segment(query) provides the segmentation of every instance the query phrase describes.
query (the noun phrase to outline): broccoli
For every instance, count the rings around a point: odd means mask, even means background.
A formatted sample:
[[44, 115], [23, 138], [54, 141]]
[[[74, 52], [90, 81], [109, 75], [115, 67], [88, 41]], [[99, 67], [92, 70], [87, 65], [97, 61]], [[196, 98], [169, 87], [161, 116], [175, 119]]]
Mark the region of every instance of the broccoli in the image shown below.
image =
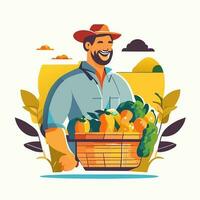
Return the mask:
[[158, 128], [153, 123], [149, 122], [146, 129], [145, 128], [143, 132], [143, 136], [141, 140], [141, 141], [137, 150], [137, 153], [139, 157], [147, 157], [153, 152], [154, 146], [157, 140], [158, 134], [157, 136]]
[[138, 118], [143, 118], [146, 114], [148, 112], [149, 108], [148, 104], [145, 104], [145, 105], [141, 102], [140, 101], [136, 101], [133, 106], [133, 112], [134, 116], [133, 117], [133, 121]]

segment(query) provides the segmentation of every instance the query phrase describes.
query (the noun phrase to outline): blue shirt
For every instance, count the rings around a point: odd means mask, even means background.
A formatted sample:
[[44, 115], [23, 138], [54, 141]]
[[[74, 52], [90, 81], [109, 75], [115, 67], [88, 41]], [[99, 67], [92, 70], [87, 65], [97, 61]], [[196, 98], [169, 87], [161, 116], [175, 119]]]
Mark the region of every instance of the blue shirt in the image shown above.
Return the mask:
[[[106, 108], [112, 108], [116, 109], [120, 103], [128, 100], [133, 101], [133, 96], [130, 88], [128, 84], [125, 79], [120, 76], [119, 74], [113, 73], [111, 69], [105, 66], [105, 72], [106, 74], [102, 88], [96, 74], [95, 69], [87, 63], [88, 62], [83, 61], [78, 69], [76, 69], [64, 75], [55, 82], [50, 91], [47, 97], [44, 109], [43, 122], [43, 129], [51, 128], [55, 128], [57, 127], [66, 129], [68, 123], [70, 119], [79, 118], [83, 116], [90, 118], [86, 112], [93, 112], [96, 110], [102, 110]], [[70, 147], [73, 152], [74, 150], [74, 144], [71, 144]]]

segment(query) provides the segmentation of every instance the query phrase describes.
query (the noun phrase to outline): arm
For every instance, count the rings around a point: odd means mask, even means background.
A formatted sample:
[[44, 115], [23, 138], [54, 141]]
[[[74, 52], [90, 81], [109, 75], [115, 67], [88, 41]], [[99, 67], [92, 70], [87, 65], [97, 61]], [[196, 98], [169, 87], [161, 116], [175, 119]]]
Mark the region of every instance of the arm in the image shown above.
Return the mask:
[[48, 144], [53, 148], [58, 151], [66, 155], [71, 154], [72, 154], [72, 153], [69, 148], [67, 143], [64, 129], [60, 128], [49, 128], [45, 130], [45, 135], [47, 144]]
[[46, 140], [49, 145], [53, 148], [59, 152], [61, 152], [63, 155], [60, 157], [59, 157], [57, 161], [59, 162], [61, 166], [61, 170], [67, 171], [72, 169], [77, 166], [77, 162], [74, 155], [70, 150], [67, 143], [64, 129], [60, 128], [48, 128], [50, 129], [46, 129], [45, 133], [46, 135]]
[[76, 162], [73, 154], [70, 150], [67, 143], [65, 131], [67, 126], [66, 122], [68, 118], [68, 114], [71, 107], [72, 95], [70, 87], [68, 81], [64, 80], [63, 82], [59, 83], [56, 82], [55, 84], [50, 91], [45, 105], [44, 112], [44, 118], [43, 122], [44, 122], [45, 135], [47, 144], [49, 144], [52, 148], [58, 152], [59, 152], [64, 155], [59, 158], [58, 157], [59, 161], [65, 170], [69, 170], [76, 166]]

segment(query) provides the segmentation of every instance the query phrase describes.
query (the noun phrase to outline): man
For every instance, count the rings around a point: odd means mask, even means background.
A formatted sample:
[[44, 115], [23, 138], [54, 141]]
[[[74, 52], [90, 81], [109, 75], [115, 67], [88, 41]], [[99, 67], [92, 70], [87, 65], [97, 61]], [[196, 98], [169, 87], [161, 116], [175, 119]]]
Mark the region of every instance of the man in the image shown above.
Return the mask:
[[117, 74], [113, 73], [111, 69], [105, 66], [111, 61], [113, 53], [113, 41], [119, 38], [121, 34], [109, 31], [108, 25], [100, 24], [96, 24], [91, 26], [90, 30], [82, 30], [74, 33], [74, 38], [78, 41], [82, 43], [87, 55], [87, 61], [83, 61], [78, 69], [72, 71], [63, 76], [54, 84], [49, 93], [46, 102], [44, 110], [43, 128], [45, 129], [46, 140], [50, 147], [63, 154], [62, 155], [59, 160], [64, 170], [72, 170], [77, 164], [74, 154], [75, 154], [75, 144], [72, 142], [66, 142], [65, 131], [67, 127], [67, 122], [72, 119], [87, 116], [87, 112], [93, 112], [96, 110], [108, 108], [116, 108], [122, 102], [130, 100], [133, 100], [133, 96], [129, 87], [125, 80]]

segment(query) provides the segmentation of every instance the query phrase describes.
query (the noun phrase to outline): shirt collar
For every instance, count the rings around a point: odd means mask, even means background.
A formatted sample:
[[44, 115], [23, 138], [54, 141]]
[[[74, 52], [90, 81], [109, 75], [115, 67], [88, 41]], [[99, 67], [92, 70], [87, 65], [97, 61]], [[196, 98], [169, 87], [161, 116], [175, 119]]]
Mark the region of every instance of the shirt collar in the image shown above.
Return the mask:
[[[96, 74], [96, 70], [89, 64], [85, 61], [82, 61], [80, 67], [83, 69], [93, 73]], [[112, 69], [108, 67], [105, 67], [105, 69], [106, 75], [110, 75], [112, 71]]]

